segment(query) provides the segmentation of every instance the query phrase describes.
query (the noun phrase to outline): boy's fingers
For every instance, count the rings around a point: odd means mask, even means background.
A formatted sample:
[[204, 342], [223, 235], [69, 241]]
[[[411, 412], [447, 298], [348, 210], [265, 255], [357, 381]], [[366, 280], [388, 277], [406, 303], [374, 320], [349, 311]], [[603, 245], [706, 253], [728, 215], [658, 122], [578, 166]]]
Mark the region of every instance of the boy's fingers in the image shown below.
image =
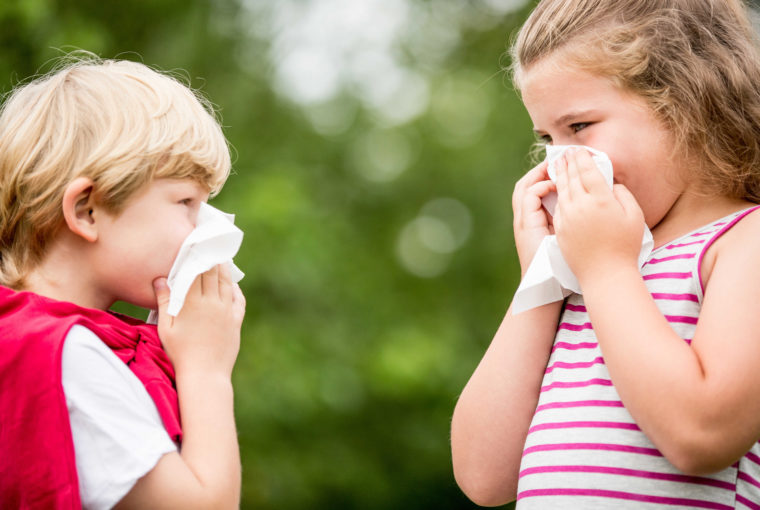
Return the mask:
[[232, 289], [233, 287], [233, 292], [234, 302], [240, 305], [244, 308], [246, 304], [246, 299], [240, 288], [238, 284], [233, 284]]
[[164, 277], [154, 279], [153, 286], [156, 297], [158, 316], [158, 322], [162, 324], [167, 320], [171, 320], [173, 318], [167, 314], [167, 310], [170, 299], [170, 290], [167, 284], [167, 279]]
[[226, 301], [232, 298], [232, 280], [229, 265], [229, 263], [224, 263], [219, 265], [219, 293], [220, 297]]
[[219, 295], [219, 277], [218, 266], [215, 266], [210, 269], [201, 275], [202, 294], [207, 295]]
[[240, 288], [238, 284], [232, 284], [233, 307], [235, 311], [236, 319], [242, 322], [245, 313], [246, 301], [245, 297]]
[[156, 296], [158, 310], [161, 311], [165, 310], [168, 306], [170, 298], [170, 291], [167, 284], [167, 279], [164, 277], [158, 277], [153, 282], [154, 291]]

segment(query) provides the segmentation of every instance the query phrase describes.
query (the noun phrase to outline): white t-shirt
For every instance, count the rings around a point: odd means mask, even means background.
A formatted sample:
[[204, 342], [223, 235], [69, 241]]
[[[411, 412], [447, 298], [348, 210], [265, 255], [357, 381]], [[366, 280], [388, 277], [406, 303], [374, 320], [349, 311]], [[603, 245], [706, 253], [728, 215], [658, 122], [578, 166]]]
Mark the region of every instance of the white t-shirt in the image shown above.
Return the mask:
[[141, 382], [117, 356], [92, 331], [76, 324], [69, 332], [64, 343], [62, 359], [62, 380], [70, 419], [82, 506], [86, 509], [110, 509], [125, 496], [139, 479], [150, 471], [164, 454], [178, 450], [166, 431], [154, 402]]

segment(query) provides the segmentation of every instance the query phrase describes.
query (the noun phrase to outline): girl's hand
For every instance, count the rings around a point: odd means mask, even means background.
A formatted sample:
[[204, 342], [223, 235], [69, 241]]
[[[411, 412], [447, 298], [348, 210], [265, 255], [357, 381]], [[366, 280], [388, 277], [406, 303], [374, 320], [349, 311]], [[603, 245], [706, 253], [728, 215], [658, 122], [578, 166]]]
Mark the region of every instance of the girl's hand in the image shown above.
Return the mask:
[[239, 350], [241, 326], [245, 310], [245, 300], [238, 286], [232, 282], [228, 266], [221, 264], [198, 276], [190, 287], [183, 306], [178, 315], [172, 318], [166, 311], [169, 300], [169, 292], [165, 278], [159, 278], [154, 283], [158, 305], [158, 332], [165, 349], [178, 372], [185, 370], [200, 370], [230, 375]]
[[554, 222], [558, 243], [566, 260], [582, 286], [585, 279], [594, 275], [610, 276], [622, 264], [638, 265], [637, 261], [644, 230], [644, 215], [633, 196], [622, 184], [616, 184], [610, 189], [587, 151], [570, 149], [563, 158], [557, 162], [557, 179], [558, 201]]
[[523, 275], [532, 260], [543, 238], [554, 233], [552, 218], [543, 207], [540, 199], [557, 189], [547, 174], [547, 163], [544, 161], [528, 172], [516, 183], [512, 199], [513, 214], [514, 218], [513, 226], [518, 255]]

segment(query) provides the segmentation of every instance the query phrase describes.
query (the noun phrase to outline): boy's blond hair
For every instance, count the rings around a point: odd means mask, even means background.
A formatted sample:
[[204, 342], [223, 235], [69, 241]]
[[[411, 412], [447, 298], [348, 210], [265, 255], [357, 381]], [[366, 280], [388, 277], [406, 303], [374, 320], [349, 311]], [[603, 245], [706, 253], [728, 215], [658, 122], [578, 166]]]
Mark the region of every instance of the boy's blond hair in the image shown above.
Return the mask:
[[176, 79], [139, 63], [119, 60], [102, 60], [88, 56], [70, 58], [58, 69], [12, 91], [0, 110], [0, 284], [15, 288], [22, 288], [25, 275], [43, 259], [47, 244], [63, 224], [62, 199], [65, 188], [76, 177], [87, 177], [93, 180], [93, 199], [114, 214], [119, 214], [131, 196], [155, 178], [192, 178], [214, 193], [219, 191], [230, 171], [229, 149], [212, 107], [204, 98]]
[[519, 89], [521, 73], [546, 56], [557, 52], [565, 62], [587, 72], [610, 79], [622, 89], [644, 98], [656, 116], [673, 135], [674, 153], [692, 165], [689, 169], [707, 192], [760, 202], [760, 53], [747, 6], [737, 0], [541, 0], [521, 29], [513, 46], [511, 67], [515, 83]]

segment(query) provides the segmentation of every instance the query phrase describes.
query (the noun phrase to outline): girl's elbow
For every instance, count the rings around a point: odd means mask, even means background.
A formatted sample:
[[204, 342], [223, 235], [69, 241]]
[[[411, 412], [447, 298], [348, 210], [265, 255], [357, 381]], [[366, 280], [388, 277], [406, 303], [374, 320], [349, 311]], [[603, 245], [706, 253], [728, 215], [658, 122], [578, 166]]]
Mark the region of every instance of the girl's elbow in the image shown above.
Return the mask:
[[738, 457], [725, 448], [725, 442], [716, 442], [703, 436], [689, 439], [684, 438], [675, 442], [670, 448], [664, 449], [662, 452], [671, 464], [684, 474], [692, 476], [701, 476], [711, 474], [726, 468], [735, 463]]
[[721, 470], [731, 465], [731, 462], [726, 463], [719, 459], [710, 458], [695, 452], [688, 453], [677, 456], [666, 456], [670, 462], [680, 471], [685, 474], [691, 476], [702, 476], [711, 474]]
[[503, 505], [514, 500], [516, 492], [516, 484], [501, 479], [497, 479], [488, 473], [478, 472], [480, 470], [471, 470], [455, 469], [455, 478], [458, 485], [464, 494], [474, 503], [480, 506], [487, 507], [491, 507]]

